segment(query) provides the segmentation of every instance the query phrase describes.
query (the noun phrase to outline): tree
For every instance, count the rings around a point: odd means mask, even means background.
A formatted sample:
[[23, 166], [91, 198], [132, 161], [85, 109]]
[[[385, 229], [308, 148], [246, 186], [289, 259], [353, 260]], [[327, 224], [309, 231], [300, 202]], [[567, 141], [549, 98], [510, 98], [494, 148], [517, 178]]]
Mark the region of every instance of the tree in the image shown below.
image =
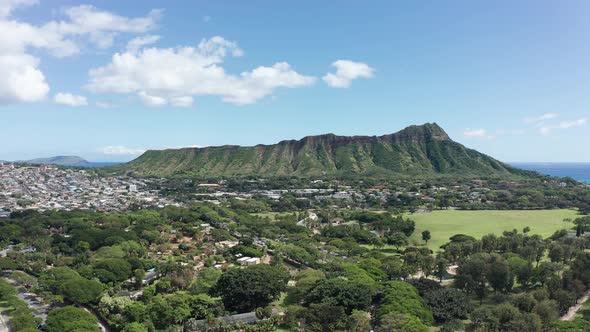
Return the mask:
[[566, 314], [570, 307], [574, 306], [577, 301], [575, 292], [560, 289], [553, 293], [552, 298], [557, 302], [560, 315]]
[[99, 297], [103, 289], [103, 285], [97, 281], [87, 279], [81, 276], [75, 271], [66, 267], [56, 267], [41, 275], [39, 279], [39, 287], [56, 295], [60, 295], [73, 302], [84, 304], [95, 302]]
[[421, 297], [424, 297], [426, 294], [431, 293], [442, 288], [441, 284], [437, 281], [422, 277], [423, 278], [415, 279], [411, 279], [407, 281], [409, 283], [416, 288], [418, 292]]
[[189, 288], [190, 292], [193, 294], [206, 294], [218, 281], [222, 274], [220, 270], [213, 268], [205, 268], [199, 272], [198, 276]]
[[260, 307], [264, 307], [273, 301], [277, 299], [281, 292], [285, 291], [287, 283], [289, 279], [289, 274], [281, 267], [274, 267], [261, 264], [248, 267], [244, 269], [232, 269], [223, 274], [220, 278], [215, 287], [211, 289], [212, 295], [221, 297], [227, 310], [241, 312], [248, 312]]
[[143, 283], [143, 279], [145, 276], [145, 271], [142, 269], [136, 269], [135, 271], [134, 269], [133, 275], [135, 283], [135, 287], [136, 289], [140, 289], [142, 287]]
[[558, 243], [552, 243], [550, 247], [549, 248], [549, 257], [552, 263], [553, 262], [560, 262], [565, 259], [564, 258], [564, 249], [562, 245]]
[[458, 268], [458, 273], [455, 279], [455, 286], [460, 289], [462, 289], [469, 293], [475, 293], [482, 303], [486, 290], [486, 261], [480, 257], [473, 257], [464, 263]]
[[399, 232], [395, 232], [388, 236], [387, 236], [386, 240], [387, 244], [392, 245], [396, 247], [396, 250], [399, 250], [399, 248], [408, 244], [408, 240], [406, 235], [403, 233]]
[[315, 331], [319, 332], [328, 331], [338, 331], [343, 329], [346, 327], [347, 317], [342, 307], [322, 303], [320, 304], [311, 304], [310, 307], [303, 310], [299, 313], [299, 318], [304, 320], [306, 331]]
[[508, 265], [505, 261], [501, 260], [497, 260], [488, 264], [488, 270], [486, 276], [487, 279], [494, 291], [506, 292], [512, 289], [514, 282], [514, 277]]
[[391, 313], [384, 316], [380, 318], [379, 323], [379, 331], [384, 332], [424, 332], [428, 331], [428, 327], [418, 318], [412, 315], [395, 313]]
[[347, 314], [351, 314], [353, 310], [364, 310], [368, 308], [371, 302], [372, 297], [371, 290], [363, 284], [339, 278], [334, 279], [325, 279], [318, 282], [316, 284], [309, 292], [304, 301], [304, 305], [309, 305], [313, 303], [323, 303], [331, 305], [343, 307]]
[[495, 319], [494, 323], [498, 322], [496, 328], [501, 331], [511, 331], [511, 326], [514, 321], [518, 319], [521, 315], [517, 308], [512, 305], [508, 303], [503, 303], [493, 307], [492, 311]]
[[181, 296], [177, 294], [163, 296], [159, 295], [154, 298], [149, 308], [152, 321], [157, 328], [164, 329], [170, 326], [180, 324], [186, 320], [191, 316], [191, 309], [186, 297]]
[[33, 331], [38, 331], [37, 327], [40, 320], [35, 318], [28, 310], [20, 311], [20, 309], [18, 313], [12, 312], [10, 317], [9, 324], [11, 328], [11, 331], [15, 331], [22, 332], [30, 330]]
[[386, 284], [383, 290], [382, 301], [376, 313], [378, 318], [392, 313], [399, 314], [406, 314], [412, 316], [418, 317], [421, 322], [426, 325], [431, 325], [434, 320], [431, 312], [419, 295], [417, 289], [407, 282], [399, 281], [393, 281]]
[[94, 267], [95, 268], [94, 272], [101, 281], [105, 283], [114, 282], [120, 282], [125, 280], [129, 278], [132, 273], [132, 269], [130, 264], [125, 259], [117, 258], [107, 258], [109, 259], [104, 259], [96, 263]]
[[98, 321], [96, 317], [83, 309], [78, 308], [71, 306], [66, 306], [66, 307], [54, 309], [49, 312], [47, 319], [45, 323], [45, 328], [47, 332], [100, 332], [100, 328], [97, 326]]
[[125, 326], [121, 331], [122, 332], [148, 332], [147, 328], [143, 325], [137, 322], [133, 322]]
[[100, 282], [93, 280], [89, 280], [82, 277], [78, 277], [80, 278], [71, 279], [63, 284], [62, 292], [65, 298], [73, 302], [84, 304], [92, 303], [97, 301], [103, 290], [103, 286]]
[[533, 313], [523, 313], [517, 317], [511, 322], [511, 326], [513, 331], [543, 331], [543, 327], [541, 319], [537, 314]]
[[289, 287], [287, 296], [285, 299], [285, 304], [300, 304], [308, 294], [310, 289], [320, 280], [325, 279], [325, 273], [319, 270], [310, 269], [306, 269], [301, 271], [295, 276], [295, 280], [298, 286], [294, 287]]
[[471, 310], [470, 302], [465, 293], [457, 289], [449, 288], [443, 288], [438, 290], [425, 294], [424, 298], [426, 303], [432, 312], [435, 319], [439, 322], [445, 322], [454, 319], [465, 319]]
[[448, 260], [444, 258], [444, 256], [439, 253], [436, 257], [434, 265], [434, 274], [439, 280], [442, 284], [442, 281], [447, 272], [447, 268], [449, 264]]
[[354, 310], [348, 319], [347, 326], [349, 332], [363, 332], [371, 330], [371, 320], [369, 312]]
[[403, 263], [398, 257], [392, 256], [386, 256], [382, 261], [382, 265], [381, 269], [385, 272], [389, 280], [393, 280], [401, 278], [405, 278], [408, 276], [403, 267]]
[[496, 249], [498, 244], [498, 240], [496, 235], [494, 234], [486, 234], [488, 235], [484, 235], [481, 239], [482, 243], [482, 249], [487, 252], [490, 253], [494, 252]]
[[534, 308], [537, 303], [537, 301], [532, 294], [528, 293], [520, 293], [522, 294], [513, 295], [511, 298], [511, 303], [516, 307], [522, 312], [528, 313], [533, 311]]
[[555, 301], [551, 300], [545, 300], [538, 302], [532, 311], [541, 317], [542, 322], [545, 327], [549, 326], [550, 323], [556, 320], [559, 316], [559, 312], [558, 305]]
[[454, 319], [449, 321], [442, 325], [441, 329], [438, 331], [443, 332], [456, 332], [463, 331], [465, 330], [465, 326], [462, 320]]
[[431, 234], [430, 231], [426, 230], [422, 232], [422, 240], [425, 241], [426, 244], [428, 244], [428, 242], [431, 238]]

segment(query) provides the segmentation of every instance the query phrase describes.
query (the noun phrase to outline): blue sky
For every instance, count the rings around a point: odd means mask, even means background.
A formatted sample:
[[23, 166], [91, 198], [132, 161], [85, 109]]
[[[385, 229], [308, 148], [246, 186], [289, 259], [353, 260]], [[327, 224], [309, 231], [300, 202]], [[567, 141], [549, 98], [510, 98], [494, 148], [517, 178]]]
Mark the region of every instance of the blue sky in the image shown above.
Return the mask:
[[342, 135], [380, 135], [394, 132], [412, 124], [438, 122], [455, 140], [504, 161], [557, 161], [590, 162], [590, 153], [583, 151], [583, 144], [590, 141], [590, 1], [370, 1], [283, 1], [66, 1], [0, 0], [0, 159], [14, 160], [55, 155], [78, 155], [94, 161], [119, 161], [132, 159], [146, 149], [233, 144], [250, 145], [331, 132]]

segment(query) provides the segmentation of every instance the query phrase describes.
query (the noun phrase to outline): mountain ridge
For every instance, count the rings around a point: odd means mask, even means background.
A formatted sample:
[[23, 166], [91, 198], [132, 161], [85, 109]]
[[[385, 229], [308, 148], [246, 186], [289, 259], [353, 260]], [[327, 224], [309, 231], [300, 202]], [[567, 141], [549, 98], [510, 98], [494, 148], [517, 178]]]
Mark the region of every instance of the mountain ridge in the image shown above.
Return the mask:
[[198, 148], [188, 148], [161, 150], [149, 150], [131, 162], [117, 166], [116, 169], [142, 176], [212, 177], [233, 176], [261, 176], [265, 177], [282, 176], [312, 177], [323, 176], [333, 177], [354, 176], [404, 176], [437, 175], [510, 176], [527, 174], [526, 172], [515, 168], [453, 141], [445, 131], [435, 122], [407, 127], [395, 133], [378, 136], [341, 136], [330, 134], [307, 136], [299, 140], [284, 140], [275, 144], [247, 146], [228, 145]]
[[90, 164], [90, 162], [78, 156], [52, 156], [54, 157], [38, 158], [33, 159], [29, 160], [21, 161], [18, 162], [33, 164], [49, 164], [67, 166], [81, 166]]

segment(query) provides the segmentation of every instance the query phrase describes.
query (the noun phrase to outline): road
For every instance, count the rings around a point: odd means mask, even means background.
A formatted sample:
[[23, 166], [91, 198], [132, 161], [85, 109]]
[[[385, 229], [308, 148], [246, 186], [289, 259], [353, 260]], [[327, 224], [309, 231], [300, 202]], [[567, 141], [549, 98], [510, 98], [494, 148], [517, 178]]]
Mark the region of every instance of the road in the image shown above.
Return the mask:
[[13, 279], [9, 278], [3, 278], [5, 281], [18, 290], [17, 297], [28, 305], [29, 308], [33, 310], [33, 316], [40, 318], [44, 322], [51, 307], [50, 305], [43, 302], [42, 299], [35, 294], [29, 292], [24, 288], [18, 285]]
[[[109, 331], [105, 324], [104, 324], [99, 318], [97, 323], [102, 332], [109, 332]], [[80, 306], [82, 309], [95, 316], [98, 318], [93, 311], [91, 311], [88, 307], [82, 306]]]
[[9, 332], [9, 329], [7, 324], [8, 320], [1, 312], [0, 315], [0, 332]]
[[577, 304], [574, 306], [570, 307], [570, 308], [567, 313], [560, 318], [560, 320], [567, 321], [573, 320], [574, 319], [577, 312], [582, 308], [584, 303], [590, 298], [590, 291], [587, 291], [582, 298], [579, 299]]

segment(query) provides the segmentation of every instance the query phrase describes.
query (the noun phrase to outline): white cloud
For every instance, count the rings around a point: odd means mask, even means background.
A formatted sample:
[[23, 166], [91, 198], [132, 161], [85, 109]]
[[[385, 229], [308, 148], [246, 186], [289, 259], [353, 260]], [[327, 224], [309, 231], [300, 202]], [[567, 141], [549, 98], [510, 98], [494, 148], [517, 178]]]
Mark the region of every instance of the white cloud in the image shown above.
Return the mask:
[[228, 74], [221, 65], [227, 56], [242, 56], [243, 52], [236, 43], [217, 36], [210, 39], [204, 39], [195, 47], [157, 48], [141, 48], [134, 53], [128, 51], [114, 54], [110, 63], [102, 67], [91, 69], [89, 73], [90, 80], [87, 87], [90, 91], [100, 93], [138, 94], [143, 102], [152, 106], [161, 106], [169, 103], [178, 106], [187, 106], [194, 96], [219, 96], [225, 102], [241, 105], [250, 104], [272, 94], [276, 88], [292, 88], [308, 86], [315, 82], [316, 78], [299, 74], [287, 62], [279, 62], [269, 67], [263, 66], [236, 75]]
[[91, 5], [79, 5], [81, 6], [71, 7], [66, 9], [65, 14], [71, 21], [66, 23], [61, 22], [57, 23], [53, 22], [49, 26], [62, 34], [67, 35], [89, 35], [91, 41], [101, 48], [111, 47], [114, 37], [119, 33], [123, 32], [128, 33], [142, 33], [154, 29], [157, 21], [161, 16], [163, 11], [159, 9], [152, 9], [146, 17], [128, 18], [105, 11], [100, 10]]
[[40, 60], [27, 54], [7, 55], [0, 54], [0, 91], [0, 105], [23, 102], [34, 102], [43, 100], [49, 91], [49, 87], [42, 72], [37, 67]]
[[[147, 149], [141, 148], [131, 148], [124, 146], [108, 146], [102, 147], [97, 149], [97, 151], [103, 154], [108, 155], [138, 155], [142, 154], [147, 151]], [[202, 145], [182, 145], [178, 146], [165, 146], [157, 149], [172, 149], [195, 148], [202, 148]]]
[[58, 104], [66, 105], [75, 107], [80, 106], [86, 106], [88, 105], [87, 98], [83, 96], [59, 92], [61, 93], [57, 93], [54, 97], [54, 102]]
[[545, 122], [545, 121], [555, 119], [559, 117], [559, 114], [555, 113], [546, 113], [542, 115], [535, 117], [529, 117], [524, 119], [525, 123], [532, 124], [537, 124]]
[[581, 118], [576, 120], [572, 120], [562, 121], [556, 124], [552, 124], [544, 125], [539, 128], [539, 132], [543, 135], [547, 136], [555, 130], [562, 130], [580, 127], [585, 125], [588, 123], [588, 119], [584, 118]]
[[58, 21], [54, 20], [40, 25], [36, 25], [21, 21], [13, 17], [15, 8], [28, 6], [38, 3], [33, 0], [0, 0], [0, 71], [3, 75], [0, 79], [0, 104], [5, 104], [23, 102], [33, 102], [43, 100], [49, 91], [49, 87], [42, 72], [39, 68], [39, 59], [31, 54], [31, 49], [42, 49], [57, 57], [66, 57], [79, 53], [85, 41], [97, 47], [102, 48], [110, 47], [119, 33], [143, 33], [156, 27], [156, 22], [161, 14], [161, 10], [152, 10], [146, 17], [130, 18], [121, 16], [86, 5], [66, 8], [62, 13], [66, 18]]
[[546, 113], [536, 117], [529, 117], [524, 119], [525, 123], [535, 127], [541, 135], [548, 136], [553, 132], [559, 130], [563, 130], [580, 127], [586, 125], [589, 119], [585, 118], [580, 118], [576, 120], [563, 120], [558, 122], [557, 119], [561, 116], [556, 113]]
[[143, 149], [137, 148], [131, 148], [123, 146], [108, 146], [97, 149], [99, 152], [108, 155], [138, 155], [143, 153], [147, 150]]
[[496, 136], [494, 136], [489, 134], [487, 130], [482, 128], [476, 129], [466, 128], [463, 133], [464, 137], [469, 138], [492, 139]]
[[145, 91], [141, 91], [138, 95], [143, 104], [147, 106], [154, 107], [163, 106], [167, 104], [168, 103], [166, 99], [158, 96], [148, 95]]
[[223, 38], [219, 36], [215, 36], [209, 39], [202, 39], [198, 46], [198, 48], [202, 55], [207, 56], [213, 56], [218, 58], [222, 58], [226, 56], [227, 52], [230, 51], [233, 56], [238, 57], [243, 56], [244, 54], [243, 50], [238, 47], [237, 43], [232, 41], [228, 41]]
[[147, 45], [153, 44], [153, 43], [157, 42], [160, 38], [160, 36], [156, 35], [145, 35], [143, 36], [137, 37], [130, 40], [127, 44], [127, 51], [131, 53], [135, 53], [141, 48]]
[[373, 78], [375, 70], [365, 63], [349, 61], [350, 60], [337, 60], [331, 64], [336, 68], [336, 73], [329, 73], [322, 78], [329, 86], [336, 88], [349, 88], [353, 80], [359, 78]]
[[182, 145], [180, 146], [171, 146], [166, 148], [169, 149], [175, 149], [192, 148], [202, 148], [205, 146], [199, 145]]
[[171, 99], [171, 103], [173, 106], [180, 107], [189, 107], [193, 105], [193, 101], [194, 103], [193, 97], [189, 96], [183, 96], [179, 97], [174, 97]]
[[0, 0], [0, 17], [5, 17], [10, 16], [13, 10], [19, 7], [24, 7], [33, 5], [38, 4], [38, 0]]
[[97, 101], [96, 104], [97, 107], [108, 109], [117, 108], [118, 106], [110, 101], [106, 100], [108, 101]]

